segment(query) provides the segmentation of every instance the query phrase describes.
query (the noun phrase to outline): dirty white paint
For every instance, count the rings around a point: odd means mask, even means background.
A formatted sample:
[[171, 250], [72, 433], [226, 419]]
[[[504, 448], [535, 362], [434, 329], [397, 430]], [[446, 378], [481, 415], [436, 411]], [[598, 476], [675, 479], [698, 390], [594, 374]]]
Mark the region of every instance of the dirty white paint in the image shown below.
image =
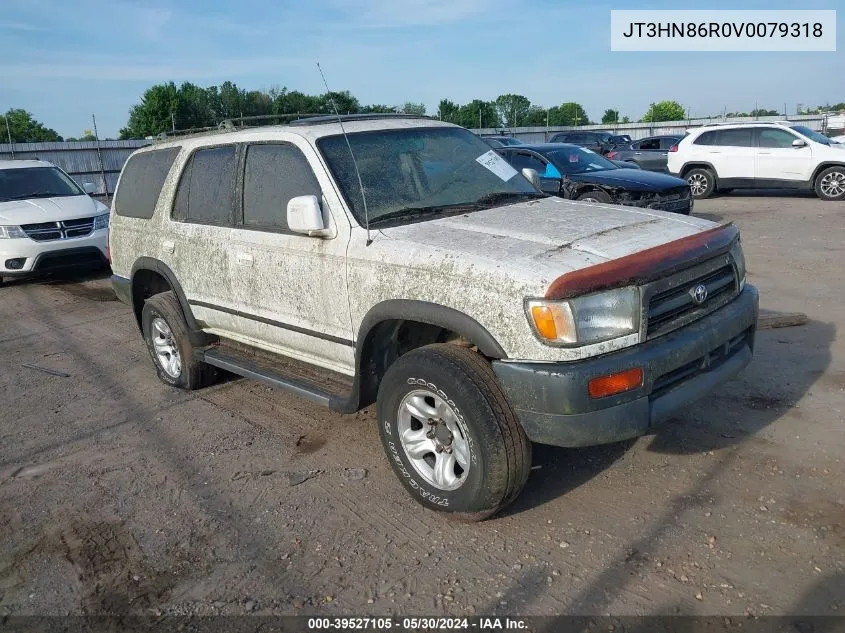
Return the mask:
[[[367, 232], [356, 223], [314, 144], [319, 137], [341, 133], [339, 124], [274, 127], [180, 140], [151, 147], [182, 146], [182, 150], [167, 178], [152, 221], [112, 216], [112, 253], [114, 273], [128, 277], [137, 258], [145, 256], [161, 260], [175, 272], [189, 301], [201, 301], [354, 342], [364, 316], [375, 304], [392, 299], [421, 300], [462, 311], [487, 329], [512, 359], [539, 361], [576, 360], [636, 343], [630, 336], [580, 349], [563, 349], [542, 344], [533, 334], [522, 306], [526, 297], [542, 297], [551, 282], [560, 275], [624, 256], [714, 227], [713, 222], [656, 211], [609, 205], [596, 205], [550, 198], [372, 232], [373, 242], [367, 246]], [[192, 149], [207, 145], [275, 140], [294, 143], [307, 155], [322, 190], [324, 215], [333, 235], [331, 239], [189, 224], [169, 219], [178, 176]], [[208, 324], [209, 331], [348, 374], [354, 374], [354, 347], [207, 308], [195, 308], [195, 316]], [[406, 120], [346, 121], [346, 132], [448, 125], [439, 121]], [[255, 264], [247, 270], [238, 265], [238, 254], [251, 253]], [[173, 242], [173, 253], [163, 246]]]

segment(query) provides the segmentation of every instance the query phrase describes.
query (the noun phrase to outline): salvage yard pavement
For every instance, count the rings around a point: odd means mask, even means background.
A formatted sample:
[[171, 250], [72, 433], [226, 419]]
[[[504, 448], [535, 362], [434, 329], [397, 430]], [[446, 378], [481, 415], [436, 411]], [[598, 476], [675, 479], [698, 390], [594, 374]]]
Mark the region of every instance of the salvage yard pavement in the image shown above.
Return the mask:
[[741, 375], [648, 436], [635, 441], [588, 449], [535, 448], [532, 474], [524, 492], [504, 514], [479, 524], [460, 524], [418, 507], [394, 477], [379, 444], [373, 409], [343, 416], [249, 380], [231, 380], [191, 393], [166, 388], [158, 381], [130, 311], [112, 297], [107, 275], [6, 283], [0, 293], [0, 616], [24, 614], [449, 614], [545, 615], [550, 614], [844, 614], [845, 610], [845, 345], [837, 333], [845, 324], [842, 299], [845, 290], [843, 205], [800, 195], [773, 197], [749, 193], [696, 202], [696, 215], [741, 226], [751, 282], [761, 290], [761, 307], [771, 314], [806, 314], [806, 324], [759, 330], [753, 363]]

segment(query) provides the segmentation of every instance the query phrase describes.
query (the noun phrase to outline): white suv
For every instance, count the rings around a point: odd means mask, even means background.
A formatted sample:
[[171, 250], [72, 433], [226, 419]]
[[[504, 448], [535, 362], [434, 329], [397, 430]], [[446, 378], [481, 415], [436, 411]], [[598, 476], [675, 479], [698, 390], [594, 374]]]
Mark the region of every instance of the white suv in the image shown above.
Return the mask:
[[2, 160], [0, 164], [0, 278], [20, 276], [63, 268], [105, 264], [108, 257], [109, 208], [89, 196], [87, 192], [93, 191], [93, 185], [87, 184], [82, 188], [66, 173], [51, 163], [35, 160]]
[[740, 371], [751, 360], [757, 315], [757, 291], [745, 282], [745, 264], [737, 227], [655, 210], [569, 201], [543, 194], [468, 129], [413, 116], [353, 115], [341, 126], [336, 118], [312, 118], [281, 126], [172, 140], [137, 151], [123, 167], [112, 209], [111, 244], [114, 290], [133, 310], [159, 377], [168, 386], [195, 390], [211, 383], [218, 368], [262, 381], [349, 414], [377, 401], [378, 430], [390, 464], [410, 493], [425, 506], [478, 520], [514, 500], [531, 470], [531, 441], [569, 447], [611, 442], [649, 433], [653, 425]]
[[781, 188], [814, 190], [821, 200], [845, 200], [845, 145], [835, 143], [825, 136], [806, 127], [788, 122], [755, 122], [710, 125], [694, 129], [668, 152], [668, 168], [670, 172], [688, 180], [694, 198], [705, 198], [717, 191], [723, 192], [737, 188]]

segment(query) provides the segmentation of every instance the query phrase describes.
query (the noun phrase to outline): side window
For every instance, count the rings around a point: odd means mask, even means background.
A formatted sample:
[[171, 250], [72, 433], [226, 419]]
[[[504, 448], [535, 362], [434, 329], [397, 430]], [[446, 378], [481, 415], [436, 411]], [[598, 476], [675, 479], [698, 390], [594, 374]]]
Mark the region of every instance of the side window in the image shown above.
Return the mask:
[[681, 138], [671, 137], [665, 137], [660, 139], [660, 149], [665, 150], [669, 150], [672, 146], [677, 145]]
[[190, 158], [183, 171], [177, 190], [173, 211], [173, 219], [191, 222], [227, 226], [232, 225], [234, 210], [234, 179], [236, 162], [236, 146], [226, 146], [197, 150]]
[[720, 130], [718, 140], [718, 145], [724, 146], [741, 147], [753, 147], [752, 132], [752, 128], [737, 128], [739, 129]]
[[656, 150], [660, 149], [660, 138], [654, 138], [652, 139], [646, 139], [641, 141], [639, 149], [644, 150]]
[[775, 128], [762, 128], [757, 130], [758, 136], [758, 147], [765, 148], [792, 148], [792, 143], [797, 137], [783, 130]]
[[245, 163], [243, 202], [243, 220], [245, 228], [253, 228], [288, 232], [286, 216], [287, 203], [291, 198], [304, 195], [314, 195], [320, 198], [322, 193], [313, 171], [306, 158], [298, 148], [289, 144], [263, 144], [248, 146]]
[[161, 189], [175, 159], [181, 150], [180, 146], [162, 149], [137, 153], [130, 158], [123, 169], [119, 187], [113, 205], [114, 210], [116, 215], [144, 219], [152, 219]]
[[693, 144], [698, 145], [717, 145], [717, 131], [709, 131], [701, 134], [694, 140]]
[[523, 152], [513, 152], [510, 160], [511, 164], [515, 169], [520, 170], [527, 168], [536, 170], [542, 176], [546, 170], [546, 163], [535, 155]]

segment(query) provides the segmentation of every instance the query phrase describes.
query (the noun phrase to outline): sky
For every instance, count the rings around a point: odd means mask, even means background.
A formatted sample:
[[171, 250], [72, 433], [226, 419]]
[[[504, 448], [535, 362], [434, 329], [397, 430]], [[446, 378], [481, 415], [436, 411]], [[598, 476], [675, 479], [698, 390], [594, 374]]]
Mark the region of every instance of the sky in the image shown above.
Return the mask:
[[424, 103], [432, 114], [443, 97], [459, 103], [518, 92], [544, 108], [571, 100], [581, 103], [594, 121], [610, 106], [636, 121], [652, 102], [671, 98], [685, 104], [692, 117], [764, 107], [794, 112], [797, 104], [815, 105], [845, 101], [845, 7], [840, 0], [814, 0], [810, 8], [795, 0], [711, 0], [706, 9], [837, 9], [838, 52], [775, 53], [661, 52], [610, 52], [610, 9], [698, 9], [702, 4], [685, 0], [638, 2], [535, 0], [525, 3], [512, 0], [308, 0], [0, 0], [0, 111], [22, 107], [64, 136], [78, 136], [91, 127], [91, 114], [96, 114], [100, 138], [115, 137], [147, 87], [170, 80], [208, 86], [230, 80], [247, 89], [286, 88], [316, 94], [325, 91], [315, 63], [320, 61], [332, 91], [349, 90], [363, 103], [403, 104], [408, 101]]

